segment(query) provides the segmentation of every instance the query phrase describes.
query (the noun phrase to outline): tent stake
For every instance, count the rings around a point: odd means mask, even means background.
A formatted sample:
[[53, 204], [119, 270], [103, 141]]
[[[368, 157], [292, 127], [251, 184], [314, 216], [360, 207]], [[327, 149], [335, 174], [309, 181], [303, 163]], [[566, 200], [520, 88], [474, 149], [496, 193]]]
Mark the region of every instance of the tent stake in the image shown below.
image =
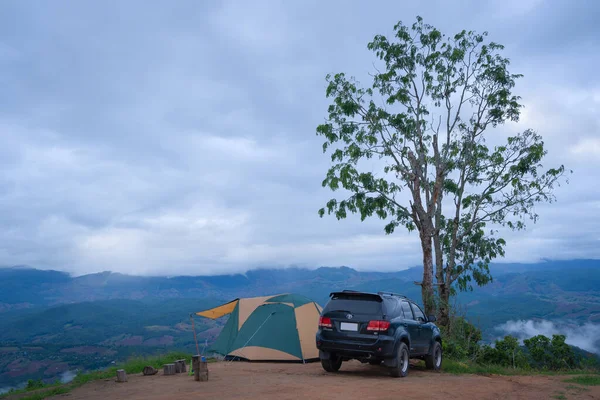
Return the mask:
[[196, 346], [197, 354], [200, 355], [199, 347], [196, 334], [195, 326], [192, 314], [190, 314], [190, 317], [192, 325], [194, 336], [194, 338]]

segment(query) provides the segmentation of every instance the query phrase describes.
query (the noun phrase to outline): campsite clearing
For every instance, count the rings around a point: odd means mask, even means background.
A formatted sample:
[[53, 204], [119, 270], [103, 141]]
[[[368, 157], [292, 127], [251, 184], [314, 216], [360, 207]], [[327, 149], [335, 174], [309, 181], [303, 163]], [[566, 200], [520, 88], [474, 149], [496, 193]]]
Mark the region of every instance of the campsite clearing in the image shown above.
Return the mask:
[[308, 398], [347, 399], [351, 398], [368, 399], [425, 398], [462, 399], [547, 399], [555, 398], [582, 399], [600, 398], [600, 386], [578, 386], [564, 382], [567, 377], [553, 376], [494, 376], [441, 374], [412, 367], [407, 378], [391, 378], [379, 367], [353, 362], [344, 363], [339, 373], [331, 374], [324, 372], [319, 363], [301, 364], [287, 364], [232, 362], [219, 362], [209, 364], [210, 377], [208, 382], [197, 382], [185, 373], [164, 377], [162, 371], [153, 376], [129, 375], [127, 383], [117, 383], [112, 379], [91, 382], [67, 394], [51, 397], [55, 400], [67, 398], [71, 400], [142, 399], [204, 398], [227, 399], [293, 399]]

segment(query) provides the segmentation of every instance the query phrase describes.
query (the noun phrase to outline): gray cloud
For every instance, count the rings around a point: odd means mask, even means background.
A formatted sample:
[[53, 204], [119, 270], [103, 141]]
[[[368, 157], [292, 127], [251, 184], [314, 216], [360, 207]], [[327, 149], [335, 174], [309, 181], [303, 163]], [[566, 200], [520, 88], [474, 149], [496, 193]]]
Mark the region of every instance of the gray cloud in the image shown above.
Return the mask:
[[600, 8], [593, 2], [546, 1], [542, 0], [446, 3], [438, 0], [422, 7], [391, 2], [366, 3], [328, 2], [222, 2], [212, 5], [190, 1], [176, 2], [111, 1], [102, 3], [87, 1], [31, 4], [14, 0], [0, 3], [0, 225], [0, 264], [22, 264], [62, 269], [78, 274], [101, 270], [148, 274], [237, 272], [255, 266], [315, 265], [348, 265], [363, 269], [401, 269], [420, 262], [417, 236], [400, 231], [385, 237], [381, 220], [319, 218], [316, 212], [333, 194], [319, 186], [329, 163], [314, 130], [326, 115], [325, 74], [342, 70], [367, 83], [374, 59], [365, 46], [375, 33], [389, 34], [398, 19], [411, 23], [417, 13], [449, 34], [464, 29], [488, 30], [493, 39], [505, 44], [515, 71], [526, 74], [518, 88], [527, 108], [520, 124], [503, 127], [505, 133], [532, 127], [542, 133], [549, 149], [548, 164], [564, 163], [575, 170], [571, 184], [557, 191], [559, 203], [539, 207], [541, 221], [524, 233], [505, 233], [509, 243], [507, 261], [530, 261], [541, 258], [599, 257], [600, 190], [595, 183], [600, 162], [600, 79], [592, 72], [598, 62], [600, 30], [592, 17]]

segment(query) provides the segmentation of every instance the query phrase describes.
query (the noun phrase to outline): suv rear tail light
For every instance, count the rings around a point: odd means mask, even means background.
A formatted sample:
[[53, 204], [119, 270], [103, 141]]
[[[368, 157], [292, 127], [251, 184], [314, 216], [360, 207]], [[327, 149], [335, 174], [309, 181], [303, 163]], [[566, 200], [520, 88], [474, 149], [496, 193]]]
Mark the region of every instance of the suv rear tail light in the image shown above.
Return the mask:
[[331, 320], [329, 317], [322, 317], [322, 315], [319, 319], [319, 327], [324, 328], [333, 328]]
[[388, 321], [378, 320], [369, 321], [367, 328], [367, 331], [378, 331], [378, 332], [382, 331], [386, 331], [388, 330], [390, 326], [390, 322]]

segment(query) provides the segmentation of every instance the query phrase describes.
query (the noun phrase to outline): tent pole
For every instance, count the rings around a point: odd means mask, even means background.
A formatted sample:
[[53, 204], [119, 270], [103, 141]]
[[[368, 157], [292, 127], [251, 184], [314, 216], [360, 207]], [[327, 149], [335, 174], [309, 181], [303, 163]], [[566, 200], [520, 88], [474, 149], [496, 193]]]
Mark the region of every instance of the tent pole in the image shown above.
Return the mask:
[[196, 345], [197, 355], [201, 355], [199, 349], [199, 347], [197, 339], [195, 327], [194, 320], [192, 314], [190, 314], [190, 317], [192, 325], [194, 336], [195, 343]]

